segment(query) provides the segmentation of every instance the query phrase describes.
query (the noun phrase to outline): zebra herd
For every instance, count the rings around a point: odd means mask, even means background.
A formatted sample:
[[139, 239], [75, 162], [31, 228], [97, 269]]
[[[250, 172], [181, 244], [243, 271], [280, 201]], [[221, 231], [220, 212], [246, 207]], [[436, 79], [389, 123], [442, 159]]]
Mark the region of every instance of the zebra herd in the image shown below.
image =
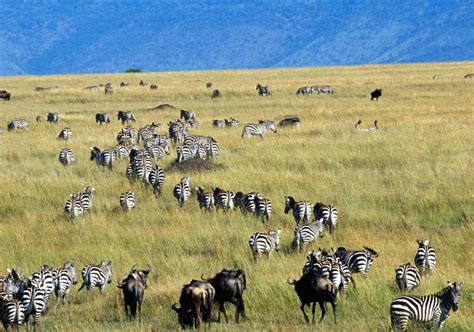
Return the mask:
[[302, 95], [307, 95], [315, 93], [320, 94], [322, 93], [327, 94], [332, 94], [334, 93], [334, 89], [329, 85], [323, 85], [321, 86], [315, 85], [311, 86], [304, 86], [297, 89], [296, 94], [297, 96]]

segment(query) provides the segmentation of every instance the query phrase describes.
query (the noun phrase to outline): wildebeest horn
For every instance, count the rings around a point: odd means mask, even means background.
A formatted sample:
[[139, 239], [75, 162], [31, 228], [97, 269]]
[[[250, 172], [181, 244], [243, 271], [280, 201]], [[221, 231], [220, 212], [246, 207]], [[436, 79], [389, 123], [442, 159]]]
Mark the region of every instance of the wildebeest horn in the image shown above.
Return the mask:
[[295, 282], [294, 278], [292, 282], [290, 282], [290, 278], [288, 278], [287, 281], [288, 284], [293, 285], [294, 285], [296, 281]]

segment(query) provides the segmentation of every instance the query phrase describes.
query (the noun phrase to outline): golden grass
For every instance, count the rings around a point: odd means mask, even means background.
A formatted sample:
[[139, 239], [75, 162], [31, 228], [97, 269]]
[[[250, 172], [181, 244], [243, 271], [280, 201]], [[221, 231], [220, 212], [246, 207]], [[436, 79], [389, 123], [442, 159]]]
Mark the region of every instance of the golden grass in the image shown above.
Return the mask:
[[[460, 309], [449, 318], [445, 326], [446, 330], [474, 330], [472, 319], [474, 313], [472, 276], [474, 272], [472, 252], [474, 231], [472, 220], [473, 192], [473, 83], [462, 79], [465, 74], [474, 71], [474, 62], [436, 64], [167, 73], [18, 77], [0, 78], [0, 88], [12, 91], [12, 101], [0, 104], [0, 126], [6, 129], [7, 121], [16, 117], [26, 118], [31, 127], [23, 132], [4, 132], [0, 137], [0, 240], [3, 245], [0, 268], [19, 266], [27, 273], [33, 273], [42, 264], [59, 265], [72, 258], [79, 266], [112, 258], [115, 281], [134, 264], [149, 264], [153, 267], [140, 322], [129, 323], [124, 317], [119, 290], [112, 283], [103, 298], [96, 293], [91, 299], [73, 289], [71, 305], [51, 309], [43, 319], [43, 327], [52, 330], [157, 329], [177, 329], [177, 318], [170, 305], [178, 300], [181, 286], [202, 273], [210, 275], [225, 267], [243, 267], [248, 275], [248, 288], [244, 296], [249, 318], [246, 323], [212, 324], [218, 330], [257, 329], [304, 330], [315, 328], [304, 324], [297, 296], [286, 282], [287, 277], [299, 277], [307, 256], [290, 251], [294, 225], [292, 217], [283, 213], [285, 195], [335, 204], [341, 213], [336, 236], [327, 235], [313, 247], [343, 246], [350, 248], [372, 247], [380, 253], [366, 279], [356, 275], [357, 289], [338, 299], [338, 329], [343, 330], [388, 330], [390, 325], [389, 304], [399, 293], [395, 286], [394, 267], [414, 259], [417, 238], [428, 238], [437, 250], [438, 264], [432, 277], [425, 279], [415, 293], [426, 294], [441, 290], [447, 281], [466, 281]], [[137, 119], [135, 129], [153, 121], [165, 123], [179, 116], [179, 108], [193, 109], [202, 125], [192, 133], [212, 135], [221, 145], [221, 155], [214, 170], [201, 173], [168, 172], [163, 195], [157, 199], [139, 183], [129, 183], [125, 176], [126, 160], [119, 161], [112, 171], [101, 168], [89, 160], [89, 147], [112, 148], [121, 125], [116, 119], [116, 111], [133, 111]], [[180, 210], [171, 190], [183, 175], [190, 175], [192, 186], [219, 187], [235, 191], [257, 191], [274, 202], [272, 226], [282, 228], [282, 250], [269, 260], [263, 258], [255, 265], [247, 243], [250, 234], [264, 228], [257, 219], [239, 212], [210, 214], [199, 211], [195, 196]], [[240, 139], [242, 128], [214, 129], [210, 120], [235, 116], [243, 124], [264, 118], [278, 120], [287, 115], [298, 115], [304, 122], [299, 129], [282, 129], [263, 138]], [[67, 197], [90, 184], [97, 189], [92, 213], [71, 223], [62, 213]], [[64, 143], [54, 139], [66, 125], [73, 129], [73, 138], [67, 145], [75, 152], [77, 163], [66, 169], [56, 160]], [[294, 96], [298, 87], [311, 84], [331, 84], [335, 89], [335, 95]], [[118, 209], [120, 192], [135, 189], [138, 206], [127, 214]], [[84, 91], [86, 85], [111, 82], [115, 88], [113, 96]], [[377, 118], [381, 128], [377, 134], [356, 133], [353, 126], [360, 118], [367, 127]], [[35, 124], [35, 117], [51, 111], [60, 113], [60, 125]], [[110, 125], [97, 126], [93, 120], [96, 112], [108, 112], [114, 120]], [[255, 89], [256, 82], [272, 85], [273, 96], [258, 98]], [[379, 102], [370, 102], [369, 91], [382, 86], [385, 91]], [[210, 100], [212, 90], [204, 87], [209, 80], [222, 92], [222, 98]], [[176, 105], [177, 110], [151, 111], [147, 109], [165, 103]], [[42, 93], [34, 92], [33, 87], [59, 85], [59, 90]], [[157, 91], [137, 86], [139, 79], [160, 85]], [[332, 331], [332, 312], [318, 328]], [[175, 156], [175, 152], [159, 166], [166, 168]], [[119, 88], [120, 80], [132, 83], [131, 87]], [[431, 80], [436, 73], [440, 80]]]

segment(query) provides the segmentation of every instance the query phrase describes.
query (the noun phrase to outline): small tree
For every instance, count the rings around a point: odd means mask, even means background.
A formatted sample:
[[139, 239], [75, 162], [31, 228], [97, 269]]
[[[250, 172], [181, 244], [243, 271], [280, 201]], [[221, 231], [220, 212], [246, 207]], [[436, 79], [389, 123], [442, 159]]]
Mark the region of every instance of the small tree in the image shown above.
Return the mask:
[[126, 73], [138, 73], [142, 72], [142, 70], [138, 68], [130, 68], [126, 70]]

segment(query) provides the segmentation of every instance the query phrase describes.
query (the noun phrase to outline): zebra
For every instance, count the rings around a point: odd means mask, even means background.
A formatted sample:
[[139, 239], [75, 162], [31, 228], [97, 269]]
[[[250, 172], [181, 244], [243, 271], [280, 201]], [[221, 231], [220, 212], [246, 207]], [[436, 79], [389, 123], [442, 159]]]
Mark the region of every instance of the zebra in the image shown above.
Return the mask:
[[234, 197], [234, 199], [235, 205], [239, 206], [240, 209], [242, 213], [250, 213], [254, 214], [256, 210], [256, 208], [255, 197], [259, 195], [259, 194], [255, 192], [251, 192], [247, 194], [243, 194], [242, 192], [237, 192]]
[[23, 324], [25, 317], [23, 306], [20, 300], [13, 298], [9, 297], [6, 303], [3, 303], [0, 307], [0, 316], [4, 329], [7, 330], [10, 325], [13, 329], [18, 330], [21, 325]]
[[28, 123], [26, 120], [22, 119], [14, 119], [10, 121], [7, 124], [8, 131], [11, 131], [15, 129], [27, 129], [29, 124]]
[[140, 150], [132, 149], [129, 154], [130, 160], [127, 168], [126, 173], [127, 178], [131, 179], [136, 178], [134, 179], [139, 179], [146, 182], [149, 174], [153, 167], [153, 163], [150, 156], [146, 150]]
[[117, 137], [117, 142], [123, 144], [129, 143], [130, 145], [134, 145], [135, 141], [135, 131], [133, 127], [131, 126], [125, 126], [127, 127], [123, 128], [118, 132]]
[[190, 135], [186, 137], [184, 141], [184, 144], [196, 144], [200, 146], [205, 147], [209, 146], [210, 143], [216, 142], [215, 139], [210, 136], [196, 135]]
[[83, 190], [84, 191], [79, 193], [79, 197], [81, 204], [85, 211], [87, 211], [91, 209], [93, 205], [93, 196], [95, 192], [95, 188], [91, 187], [92, 186], [88, 186], [83, 189]]
[[442, 328], [445, 322], [449, 316], [452, 310], [457, 312], [461, 298], [463, 285], [463, 281], [456, 283], [452, 283], [448, 282], [448, 286], [440, 291], [431, 295], [419, 296], [403, 296], [396, 299], [391, 303], [390, 308], [392, 330], [405, 330], [409, 320], [423, 321], [425, 322], [430, 321], [433, 328]]
[[314, 205], [314, 216], [316, 220], [323, 219], [323, 222], [324, 226], [328, 228], [331, 235], [333, 232], [334, 234], [338, 219], [338, 212], [336, 207], [332, 205], [327, 205], [319, 202]]
[[191, 194], [190, 179], [191, 178], [187, 176], [182, 178], [178, 184], [174, 187], [173, 192], [174, 197], [178, 200], [179, 206], [182, 208], [184, 204], [189, 198]]
[[206, 148], [207, 152], [206, 151], [208, 157], [214, 158], [218, 157], [220, 153], [220, 150], [219, 143], [215, 142], [211, 142]]
[[255, 205], [255, 213], [257, 217], [260, 216], [263, 223], [269, 224], [272, 211], [272, 205], [270, 200], [268, 199], [263, 198], [258, 195], [255, 195], [254, 199]]
[[66, 147], [62, 149], [59, 154], [59, 162], [65, 166], [67, 166], [73, 164], [75, 161], [75, 156], [72, 150]]
[[374, 125], [373, 127], [365, 128], [360, 128], [360, 125], [362, 122], [360, 119], [354, 126], [356, 130], [357, 130], [360, 132], [366, 132], [373, 133], [378, 131], [379, 129], [378, 125], [378, 121], [376, 120], [374, 121]]
[[132, 191], [128, 191], [123, 193], [120, 195], [120, 205], [123, 210], [129, 210], [135, 207], [136, 203], [135, 198], [135, 193]]
[[78, 291], [78, 292], [82, 290], [85, 286], [90, 296], [92, 294], [95, 287], [99, 288], [101, 294], [105, 294], [104, 293], [106, 286], [112, 282], [112, 260], [104, 261], [98, 264], [91, 264], [87, 265], [82, 269], [81, 273], [83, 280], [82, 284]]
[[304, 96], [304, 95], [308, 95], [310, 92], [310, 88], [309, 86], [306, 86], [298, 88], [296, 92], [296, 96], [299, 96], [300, 94]]
[[165, 135], [160, 135], [154, 134], [153, 136], [144, 141], [144, 147], [147, 148], [151, 147], [156, 145], [164, 147], [168, 149], [169, 149], [171, 145], [171, 138]]
[[333, 261], [332, 265], [333, 264], [331, 269], [329, 278], [334, 282], [340, 279], [339, 290], [343, 292], [346, 292], [350, 283], [353, 283], [355, 288], [355, 283], [352, 277], [352, 273], [348, 267], [337, 257]]
[[299, 224], [295, 226], [294, 234], [293, 247], [299, 252], [303, 245], [312, 243], [318, 238], [322, 238], [324, 235], [324, 229], [322, 220], [317, 220], [310, 224]]
[[292, 196], [286, 196], [285, 199], [285, 211], [284, 209], [285, 214], [288, 214], [290, 210], [293, 210], [293, 216], [296, 223], [305, 222], [309, 222], [310, 220], [313, 208], [313, 204], [308, 201], [302, 201], [296, 202]]
[[224, 210], [224, 212], [228, 210], [233, 210], [234, 208], [234, 193], [231, 191], [226, 191], [221, 189], [217, 187], [213, 189], [214, 203], [216, 207], [216, 212], [220, 208]]
[[69, 294], [71, 287], [78, 283], [77, 276], [74, 262], [67, 261], [57, 272], [55, 291], [54, 289], [57, 299], [57, 303], [63, 302], [63, 304], [68, 303]]
[[46, 290], [41, 284], [41, 280], [34, 279], [28, 281], [25, 288], [24, 288], [21, 300], [25, 317], [24, 316], [24, 320], [29, 326], [29, 317], [33, 315], [34, 317], [34, 325], [36, 326], [39, 322], [41, 315], [45, 310], [47, 301]]
[[139, 129], [138, 131], [138, 135], [137, 142], [144, 141], [150, 138], [155, 134], [155, 130], [160, 129], [162, 125], [161, 123], [155, 124], [153, 121], [152, 123], [147, 125], [144, 127]]
[[373, 258], [378, 257], [378, 253], [374, 250], [365, 246], [363, 250], [357, 250], [351, 251], [347, 250], [343, 247], [339, 247], [336, 251], [334, 255], [335, 257], [339, 257], [342, 262], [347, 265], [351, 272], [355, 273], [359, 273], [363, 276], [366, 276], [369, 271], [371, 267], [373, 262]]
[[170, 151], [168, 146], [153, 145], [147, 149], [150, 154], [151, 157], [156, 160], [157, 159], [163, 159], [165, 156], [170, 154]]
[[110, 118], [108, 114], [106, 113], [97, 113], [95, 116], [95, 121], [101, 125], [104, 123], [110, 123]]
[[301, 124], [301, 119], [298, 117], [288, 117], [279, 121], [278, 126], [281, 127], [294, 126], [292, 127], [298, 128]]
[[276, 230], [272, 230], [267, 233], [255, 232], [257, 233], [252, 234], [248, 242], [251, 250], [252, 250], [253, 256], [255, 260], [263, 254], [266, 254], [270, 258], [273, 251], [279, 251], [280, 238], [281, 230], [280, 229]]
[[180, 163], [187, 160], [191, 159], [197, 156], [198, 156], [198, 152], [199, 146], [196, 144], [192, 145], [188, 144], [189, 145], [183, 145], [178, 147], [177, 150], [177, 162]]
[[226, 127], [226, 120], [212, 120], [212, 122], [213, 126], [218, 128], [222, 128]]
[[197, 195], [197, 200], [201, 209], [203, 208], [208, 211], [211, 212], [213, 207], [215, 203], [214, 198], [214, 194], [211, 192], [206, 192], [204, 191], [204, 187], [197, 187], [195, 188]]
[[180, 112], [180, 119], [183, 119], [183, 117], [185, 121], [193, 120], [194, 121], [196, 117], [195, 112], [191, 111], [189, 111], [182, 109]]
[[71, 128], [65, 128], [61, 130], [57, 137], [57, 140], [63, 140], [67, 141], [71, 139], [73, 133]]
[[159, 195], [163, 186], [165, 182], [165, 177], [166, 179], [165, 173], [159, 166], [155, 165], [150, 171], [148, 174], [147, 182], [151, 185], [154, 191], [155, 195]]
[[59, 114], [57, 113], [53, 113], [49, 112], [47, 115], [47, 122], [51, 123], [50, 124], [54, 123], [58, 123], [59, 121]]
[[224, 120], [225, 122], [225, 126], [228, 127], [237, 127], [241, 124], [240, 123], [236, 118], [232, 117], [230, 119], [226, 119]]
[[44, 298], [45, 306], [47, 306], [48, 301], [55, 288], [53, 272], [53, 268], [46, 265], [41, 266], [41, 267], [39, 272], [33, 273], [31, 277], [29, 278], [31, 281], [35, 281], [39, 283], [40, 287], [45, 291]]
[[402, 292], [411, 290], [418, 286], [419, 286], [421, 279], [420, 275], [416, 268], [409, 263], [407, 263], [400, 266], [395, 269], [395, 279], [397, 284], [399, 288]]
[[185, 124], [190, 126], [190, 128], [196, 128], [200, 126], [200, 122], [191, 120], [188, 120]]
[[184, 140], [189, 134], [189, 129], [185, 127], [183, 123], [181, 121], [178, 121], [174, 122], [169, 122], [168, 125], [168, 129], [170, 138], [175, 144], [179, 143], [184, 142]]
[[256, 89], [258, 92], [258, 96], [263, 96], [263, 95], [267, 96], [271, 96], [271, 90], [270, 86], [263, 86], [259, 83], [257, 83], [256, 88]]
[[80, 197], [80, 193], [75, 193], [77, 194], [71, 194], [69, 199], [65, 202], [64, 212], [72, 217], [76, 217], [80, 215], [84, 214], [85, 210], [83, 206], [82, 205]]
[[113, 150], [114, 156], [115, 154], [116, 159], [119, 159], [124, 158], [129, 156], [130, 151], [128, 147], [127, 146], [120, 143], [118, 143]]
[[311, 93], [317, 92], [316, 93], [318, 94], [323, 93], [332, 94], [334, 93], [334, 89], [329, 85], [317, 86], [316, 84], [315, 86], [311, 86], [310, 91], [311, 89]]
[[128, 125], [129, 121], [137, 122], [132, 112], [125, 112], [121, 111], [117, 112], [117, 119], [122, 121], [122, 125], [124, 125], [126, 121]]
[[106, 84], [104, 88], [104, 91], [105, 95], [113, 94], [113, 88], [111, 84]]
[[254, 123], [246, 124], [243, 129], [242, 135], [241, 136], [242, 138], [247, 137], [259, 135], [263, 140], [263, 137], [269, 129], [275, 133], [277, 132], [277, 130], [273, 121], [267, 121], [269, 122], [259, 123]]
[[421, 275], [431, 275], [435, 267], [437, 262], [435, 249], [429, 245], [429, 240], [420, 241], [422, 240], [417, 240], [418, 246], [419, 246], [414, 259], [415, 264], [419, 270]]
[[97, 164], [98, 165], [103, 166], [107, 166], [111, 170], [115, 162], [115, 154], [113, 150], [106, 150], [102, 151], [96, 147], [91, 147], [91, 154], [90, 159], [91, 161], [95, 160]]

